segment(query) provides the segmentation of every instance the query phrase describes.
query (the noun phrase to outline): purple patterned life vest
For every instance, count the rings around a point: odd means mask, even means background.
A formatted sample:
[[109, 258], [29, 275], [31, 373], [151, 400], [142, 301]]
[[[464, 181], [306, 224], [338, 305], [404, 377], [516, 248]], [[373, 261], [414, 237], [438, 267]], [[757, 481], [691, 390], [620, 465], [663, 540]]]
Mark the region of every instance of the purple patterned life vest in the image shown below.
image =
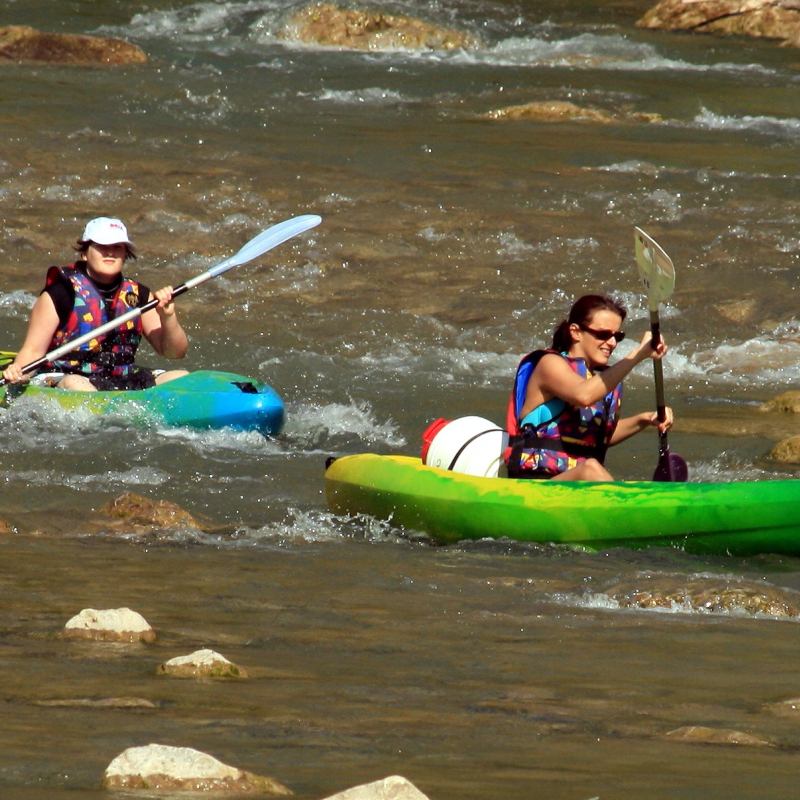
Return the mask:
[[520, 429], [519, 423], [529, 381], [540, 359], [549, 352], [560, 355], [577, 375], [587, 379], [592, 377], [584, 359], [570, 357], [552, 350], [539, 350], [525, 356], [519, 364], [508, 409], [507, 426], [510, 435], [509, 446], [505, 455], [510, 477], [525, 476], [552, 477], [576, 466], [592, 456], [603, 463], [608, 444], [616, 428], [622, 399], [622, 383], [593, 405], [586, 407], [567, 405], [553, 418], [537, 426], [527, 425]]
[[[95, 285], [78, 263], [65, 267], [51, 267], [47, 274], [46, 285], [50, 286], [61, 280], [69, 281], [74, 290], [74, 302], [72, 310], [66, 323], [57, 329], [48, 349], [52, 350], [139, 306], [139, 284], [124, 277], [111, 302], [106, 303]], [[54, 368], [62, 372], [125, 378], [133, 372], [135, 353], [142, 336], [141, 317], [136, 317], [98, 339], [93, 339], [51, 363]]]

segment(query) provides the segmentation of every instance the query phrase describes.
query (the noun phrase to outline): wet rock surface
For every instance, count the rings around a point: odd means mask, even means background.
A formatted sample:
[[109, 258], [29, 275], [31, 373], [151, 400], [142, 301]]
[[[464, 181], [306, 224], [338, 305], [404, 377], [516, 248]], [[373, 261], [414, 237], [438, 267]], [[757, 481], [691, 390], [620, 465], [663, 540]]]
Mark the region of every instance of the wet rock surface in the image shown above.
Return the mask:
[[787, 45], [800, 46], [800, 5], [794, 0], [661, 0], [636, 23], [638, 27], [657, 29], [691, 31], [724, 35], [740, 35], [780, 40]]
[[100, 510], [107, 516], [123, 521], [130, 527], [136, 528], [149, 527], [164, 528], [187, 527], [202, 529], [201, 525], [192, 515], [175, 504], [165, 500], [153, 500], [131, 492], [127, 492], [110, 501]]
[[581, 106], [568, 101], [538, 101], [505, 107], [487, 112], [483, 117], [491, 120], [506, 121], [521, 120], [525, 119], [544, 122], [582, 121], [606, 124], [618, 122], [662, 122], [662, 118], [656, 114], [630, 112], [624, 111], [620, 112], [610, 111], [592, 107]]
[[470, 33], [437, 26], [417, 18], [361, 9], [345, 8], [327, 2], [307, 6], [289, 19], [283, 29], [282, 38], [325, 46], [362, 50], [450, 50], [460, 48], [474, 48], [479, 46], [478, 39]]
[[108, 66], [146, 63], [148, 59], [145, 53], [139, 47], [121, 39], [105, 38], [74, 34], [44, 33], [27, 26], [9, 26], [0, 28], [0, 61], [39, 62], [58, 64], [93, 65], [104, 65]]
[[687, 578], [680, 576], [659, 575], [655, 576], [643, 576], [639, 581], [623, 582], [606, 587], [603, 592], [618, 602], [621, 608], [660, 609], [680, 608], [711, 613], [725, 613], [760, 614], [777, 617], [794, 618], [800, 615], [800, 597], [789, 590], [736, 578]]

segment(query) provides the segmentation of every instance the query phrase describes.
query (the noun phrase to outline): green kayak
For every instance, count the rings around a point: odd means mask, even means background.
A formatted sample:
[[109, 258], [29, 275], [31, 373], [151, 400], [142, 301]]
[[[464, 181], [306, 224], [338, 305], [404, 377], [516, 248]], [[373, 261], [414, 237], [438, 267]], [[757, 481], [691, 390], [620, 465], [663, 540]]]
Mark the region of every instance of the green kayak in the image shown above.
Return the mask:
[[609, 483], [559, 482], [472, 476], [424, 465], [419, 458], [362, 454], [336, 458], [324, 473], [328, 504], [337, 514], [366, 514], [405, 528], [424, 532], [444, 544], [466, 539], [507, 538], [520, 541], [563, 544], [595, 551], [616, 547], [642, 548], [652, 546], [679, 547], [691, 553], [747, 556], [764, 553], [800, 555], [800, 480], [714, 483], [620, 482]]
[[34, 383], [0, 386], [0, 407], [36, 399], [49, 398], [67, 410], [83, 409], [95, 414], [108, 414], [122, 416], [133, 423], [152, 423], [173, 427], [186, 427], [198, 429], [228, 428], [258, 431], [268, 436], [279, 433], [284, 423], [284, 404], [280, 397], [269, 385], [235, 373], [212, 371], [196, 371], [174, 380], [144, 390], [83, 392], [60, 389]]

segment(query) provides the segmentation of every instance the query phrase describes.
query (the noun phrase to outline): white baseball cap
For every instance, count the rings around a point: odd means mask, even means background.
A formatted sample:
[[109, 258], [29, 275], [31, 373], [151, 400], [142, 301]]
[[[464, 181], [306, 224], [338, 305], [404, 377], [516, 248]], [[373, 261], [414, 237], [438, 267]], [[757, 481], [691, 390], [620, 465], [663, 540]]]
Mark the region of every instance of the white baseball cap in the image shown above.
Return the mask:
[[104, 245], [110, 245], [124, 243], [135, 252], [136, 246], [130, 241], [126, 227], [118, 218], [100, 217], [91, 220], [85, 227], [82, 237], [79, 241], [82, 243], [91, 242]]

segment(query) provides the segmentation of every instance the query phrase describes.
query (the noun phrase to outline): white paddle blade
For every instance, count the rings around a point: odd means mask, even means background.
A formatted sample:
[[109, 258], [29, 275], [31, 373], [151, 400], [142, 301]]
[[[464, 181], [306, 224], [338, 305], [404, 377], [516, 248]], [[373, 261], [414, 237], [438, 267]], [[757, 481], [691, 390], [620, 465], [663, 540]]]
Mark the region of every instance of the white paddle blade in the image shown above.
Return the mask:
[[264, 231], [242, 247], [237, 253], [216, 266], [208, 270], [209, 277], [215, 277], [232, 268], [248, 262], [274, 248], [291, 238], [320, 224], [322, 218], [317, 215], [304, 215], [280, 222]]
[[674, 267], [671, 259], [665, 252], [648, 234], [636, 226], [635, 231], [635, 247], [637, 267], [648, 292], [648, 303], [650, 311], [657, 311], [660, 303], [667, 300], [672, 294], [675, 283], [675, 276]]

